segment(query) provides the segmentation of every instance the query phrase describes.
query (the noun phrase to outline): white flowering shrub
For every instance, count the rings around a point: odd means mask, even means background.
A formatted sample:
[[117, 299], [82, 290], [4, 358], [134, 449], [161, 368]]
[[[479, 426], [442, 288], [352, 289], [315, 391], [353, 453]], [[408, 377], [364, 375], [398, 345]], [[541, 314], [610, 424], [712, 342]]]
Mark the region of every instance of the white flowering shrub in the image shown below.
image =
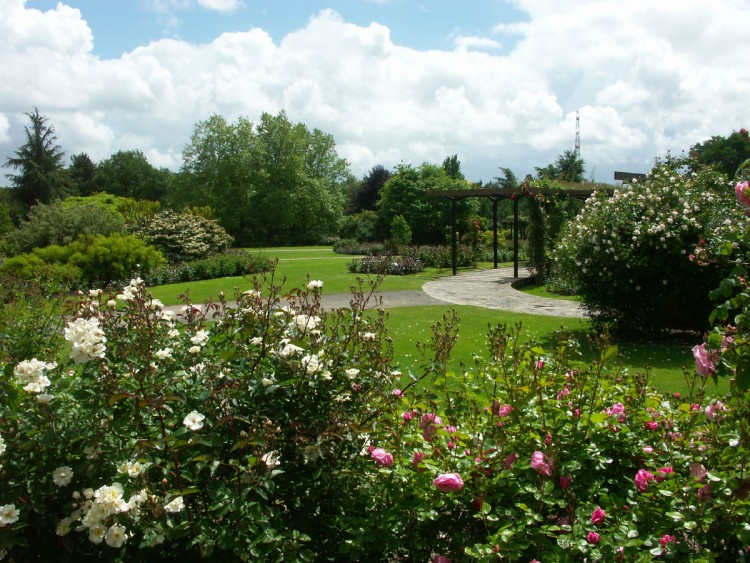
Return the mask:
[[168, 211], [164, 211], [153, 215], [140, 222], [129, 225], [128, 229], [135, 235], [161, 250], [170, 262], [180, 262], [199, 259], [224, 251], [232, 244], [233, 238], [215, 221], [198, 215]]
[[716, 246], [722, 238], [723, 228], [741, 224], [733, 187], [724, 176], [710, 170], [684, 174], [665, 164], [656, 165], [646, 180], [617, 190], [611, 198], [601, 193], [589, 199], [577, 219], [570, 222], [554, 253], [550, 285], [580, 293], [586, 307], [595, 320], [619, 330], [653, 334], [672, 329], [701, 331], [707, 328], [711, 305], [708, 294], [727, 273], [727, 269], [716, 265], [702, 267], [691, 257], [696, 246]]

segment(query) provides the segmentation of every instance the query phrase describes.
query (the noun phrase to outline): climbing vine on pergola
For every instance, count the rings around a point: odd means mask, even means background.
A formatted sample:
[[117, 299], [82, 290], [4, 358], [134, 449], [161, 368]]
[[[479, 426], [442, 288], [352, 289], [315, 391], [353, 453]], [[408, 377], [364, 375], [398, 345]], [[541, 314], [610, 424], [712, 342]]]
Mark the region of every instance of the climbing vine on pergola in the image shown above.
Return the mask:
[[443, 197], [450, 200], [452, 205], [451, 218], [452, 274], [457, 275], [457, 203], [461, 200], [471, 198], [486, 198], [492, 200], [493, 218], [493, 267], [498, 268], [498, 228], [497, 205], [499, 200], [508, 199], [513, 201], [513, 230], [512, 228], [514, 277], [518, 277], [518, 270], [519, 260], [518, 256], [519, 210], [519, 201], [523, 198], [536, 198], [549, 199], [576, 198], [584, 201], [597, 191], [604, 191], [610, 194], [614, 192], [612, 186], [605, 184], [594, 184], [595, 188], [591, 189], [575, 189], [540, 187], [536, 187], [532, 184], [526, 183], [522, 187], [513, 189], [498, 188], [455, 190], [431, 190], [426, 193], [431, 196]]

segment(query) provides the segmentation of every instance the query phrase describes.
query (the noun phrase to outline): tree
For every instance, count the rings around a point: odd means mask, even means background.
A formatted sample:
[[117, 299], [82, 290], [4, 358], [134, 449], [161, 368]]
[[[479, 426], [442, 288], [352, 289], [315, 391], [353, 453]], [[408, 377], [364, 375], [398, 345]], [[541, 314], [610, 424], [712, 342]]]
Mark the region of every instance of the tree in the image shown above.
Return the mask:
[[746, 129], [742, 129], [731, 133], [728, 137], [714, 136], [704, 142], [693, 145], [690, 149], [692, 159], [689, 163], [690, 171], [696, 171], [703, 166], [712, 166], [730, 178], [734, 177], [740, 165], [750, 157], [750, 138]]
[[584, 181], [584, 161], [576, 151], [568, 149], [558, 156], [555, 165], [559, 173], [557, 179], [562, 181], [580, 183]]
[[95, 190], [94, 178], [97, 171], [97, 166], [85, 152], [71, 156], [71, 164], [68, 169], [69, 176], [74, 185], [74, 191], [81, 196], [88, 196], [93, 194]]
[[351, 180], [347, 162], [337, 156], [333, 137], [316, 129], [311, 131], [303, 124], [293, 124], [283, 112], [275, 116], [264, 113], [257, 125], [241, 117], [236, 124], [228, 123], [222, 116], [215, 116], [197, 125], [190, 143], [184, 150], [179, 202], [182, 206], [211, 205], [220, 223], [240, 244], [282, 244], [319, 242], [336, 233], [344, 202], [343, 185]]
[[56, 144], [57, 138], [53, 126], [47, 124], [47, 119], [35, 108], [33, 113], [26, 113], [31, 122], [30, 127], [25, 127], [26, 143], [15, 152], [15, 157], [8, 158], [5, 165], [19, 171], [17, 175], [9, 174], [8, 176], [14, 189], [13, 195], [15, 200], [22, 204], [26, 211], [37, 202], [48, 203], [55, 197], [64, 198], [68, 193], [70, 186], [67, 181], [62, 163], [65, 154], [60, 146]]
[[123, 197], [156, 201], [164, 201], [168, 191], [170, 171], [163, 169], [158, 169], [150, 164], [141, 150], [128, 150], [126, 151], [119, 151], [98, 164], [97, 171], [92, 182], [95, 191], [100, 191]]
[[450, 178], [455, 179], [465, 179], [461, 171], [461, 166], [459, 161], [457, 155], [452, 155], [445, 159], [442, 166], [443, 168]]
[[[443, 168], [425, 162], [417, 169], [405, 164], [399, 165], [383, 188], [379, 204], [378, 225], [378, 234], [382, 239], [391, 238], [390, 226], [397, 215], [403, 216], [412, 231], [413, 242], [419, 244], [433, 244], [445, 242], [446, 228], [450, 229], [451, 219], [451, 204], [444, 198], [431, 197], [424, 192], [431, 190], [453, 190], [467, 188], [466, 181], [451, 178]], [[465, 200], [458, 203], [460, 224], [464, 224], [473, 208]]]
[[500, 167], [499, 170], [504, 174], [500, 177], [494, 178], [496, 184], [499, 188], [506, 189], [515, 189], [519, 187], [519, 182], [517, 178], [511, 169], [504, 167]]
[[380, 193], [383, 187], [390, 177], [391, 173], [381, 165], [375, 165], [370, 171], [356, 187], [351, 192], [349, 196], [349, 212], [353, 214], [367, 210], [376, 211]]

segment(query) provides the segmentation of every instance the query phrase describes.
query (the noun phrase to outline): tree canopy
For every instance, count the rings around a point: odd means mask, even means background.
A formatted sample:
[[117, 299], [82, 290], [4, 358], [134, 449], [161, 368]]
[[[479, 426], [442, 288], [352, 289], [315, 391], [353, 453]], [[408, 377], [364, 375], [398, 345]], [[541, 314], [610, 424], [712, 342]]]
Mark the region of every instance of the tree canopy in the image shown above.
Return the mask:
[[692, 160], [689, 165], [693, 172], [705, 166], [712, 166], [730, 178], [734, 177], [740, 165], [750, 157], [750, 138], [747, 130], [742, 129], [731, 133], [728, 137], [714, 136], [708, 140], [694, 145], [689, 149]]

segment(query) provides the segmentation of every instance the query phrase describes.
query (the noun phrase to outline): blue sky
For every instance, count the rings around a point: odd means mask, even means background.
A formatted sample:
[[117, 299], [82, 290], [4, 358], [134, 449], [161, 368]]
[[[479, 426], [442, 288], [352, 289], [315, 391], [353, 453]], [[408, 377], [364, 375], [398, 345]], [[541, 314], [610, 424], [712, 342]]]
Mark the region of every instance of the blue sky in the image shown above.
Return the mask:
[[710, 137], [750, 127], [747, 101], [750, 97], [750, 42], [743, 40], [750, 28], [750, 3], [745, 0], [682, 0], [675, 2], [644, 0], [328, 0], [0, 0], [0, 156], [5, 159], [24, 142], [25, 113], [37, 107], [55, 128], [61, 147], [70, 155], [86, 152], [96, 163], [121, 150], [141, 150], [154, 165], [177, 170], [195, 125], [216, 113], [232, 121], [242, 116], [256, 122], [262, 114], [284, 111], [291, 120], [330, 133], [354, 174], [361, 177], [376, 165], [438, 163], [456, 153], [467, 179], [489, 181], [505, 166], [522, 178], [574, 146], [576, 112], [580, 113], [581, 149], [588, 178], [611, 182], [614, 170], [644, 172], [669, 151], [675, 155]]
[[[525, 14], [510, 3], [500, 0], [432, 0], [419, 2], [409, 1], [340, 0], [325, 2], [309, 0], [248, 0], [236, 9], [228, 12], [207, 9], [193, 3], [177, 2], [156, 2], [145, 0], [70, 0], [64, 3], [80, 10], [94, 33], [94, 53], [103, 58], [113, 58], [144, 44], [167, 37], [179, 38], [192, 43], [206, 43], [225, 32], [240, 32], [257, 27], [265, 29], [277, 43], [290, 32], [303, 27], [310, 18], [325, 8], [332, 9], [342, 15], [346, 21], [365, 27], [375, 20], [388, 27], [394, 42], [418, 49], [452, 49], [455, 36], [467, 35], [497, 39], [491, 29], [499, 22], [509, 23], [526, 19]], [[29, 0], [26, 4], [28, 8], [44, 10], [54, 9], [59, 0]], [[508, 37], [501, 45], [507, 48], [512, 46], [513, 37]]]

